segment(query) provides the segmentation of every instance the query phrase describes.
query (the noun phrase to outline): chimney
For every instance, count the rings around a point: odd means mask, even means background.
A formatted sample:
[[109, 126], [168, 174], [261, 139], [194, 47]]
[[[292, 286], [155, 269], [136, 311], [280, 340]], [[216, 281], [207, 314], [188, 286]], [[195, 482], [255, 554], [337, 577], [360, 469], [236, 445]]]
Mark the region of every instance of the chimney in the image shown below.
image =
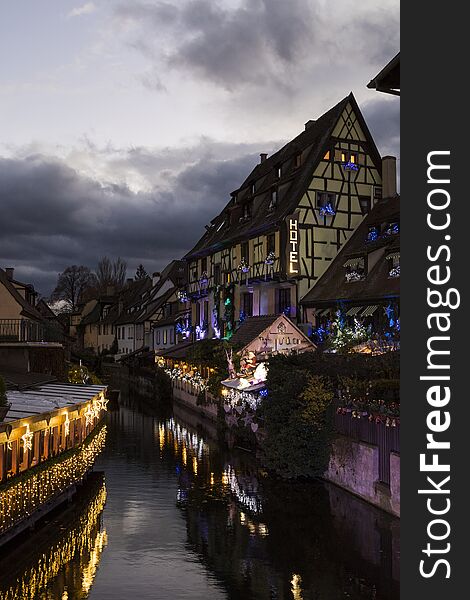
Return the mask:
[[154, 286], [159, 282], [161, 277], [161, 273], [159, 272], [154, 272], [152, 276], [152, 285]]
[[311, 119], [309, 120], [305, 123], [305, 130], [309, 129], [312, 125], [314, 125], [316, 121]]
[[5, 269], [6, 275], [8, 280], [13, 280], [14, 274], [14, 268], [7, 268]]
[[266, 153], [261, 153], [260, 156], [260, 164], [264, 162], [265, 162], [266, 158], [267, 160], [268, 154]]
[[396, 172], [396, 157], [392, 156], [385, 156], [382, 160], [382, 196], [384, 199], [396, 197], [397, 193]]

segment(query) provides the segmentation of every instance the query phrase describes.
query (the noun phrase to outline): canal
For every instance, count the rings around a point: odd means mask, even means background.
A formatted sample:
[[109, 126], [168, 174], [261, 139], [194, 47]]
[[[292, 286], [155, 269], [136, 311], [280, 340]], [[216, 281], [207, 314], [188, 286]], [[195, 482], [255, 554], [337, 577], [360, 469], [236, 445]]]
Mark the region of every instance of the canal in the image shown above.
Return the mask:
[[215, 428], [179, 408], [157, 413], [134, 397], [118, 410], [107, 414], [107, 446], [96, 464], [95, 473], [81, 489], [74, 503], [53, 515], [42, 526], [0, 556], [0, 599], [95, 600], [180, 600], [257, 599], [302, 600], [397, 600], [399, 572], [398, 521], [334, 486], [318, 483], [288, 483], [276, 481], [258, 469], [252, 455], [243, 449], [229, 448], [218, 442]]

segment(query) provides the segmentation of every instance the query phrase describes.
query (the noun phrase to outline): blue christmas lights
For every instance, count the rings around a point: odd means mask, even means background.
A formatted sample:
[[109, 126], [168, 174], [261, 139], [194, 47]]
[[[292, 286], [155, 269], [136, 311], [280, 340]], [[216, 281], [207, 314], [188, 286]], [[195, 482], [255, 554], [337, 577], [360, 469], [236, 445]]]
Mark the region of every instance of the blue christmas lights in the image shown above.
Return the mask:
[[334, 208], [330, 202], [327, 202], [325, 205], [320, 207], [319, 210], [319, 214], [322, 216], [333, 216], [337, 213], [336, 212]]

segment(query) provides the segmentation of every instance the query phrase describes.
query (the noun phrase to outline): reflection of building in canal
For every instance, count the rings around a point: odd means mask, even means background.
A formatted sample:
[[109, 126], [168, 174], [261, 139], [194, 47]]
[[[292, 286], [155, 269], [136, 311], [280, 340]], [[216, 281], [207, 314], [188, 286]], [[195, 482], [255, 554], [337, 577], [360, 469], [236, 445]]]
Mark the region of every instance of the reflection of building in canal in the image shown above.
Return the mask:
[[230, 497], [238, 503], [241, 508], [255, 514], [262, 513], [262, 504], [258, 494], [259, 483], [256, 469], [249, 465], [241, 463], [235, 467], [230, 461], [215, 460], [210, 451], [210, 445], [199, 434], [180, 424], [173, 419], [170, 419], [158, 425], [158, 434], [159, 446], [161, 453], [166, 448], [172, 450], [176, 464], [176, 469], [179, 474], [179, 481], [180, 485], [177, 498], [178, 502], [183, 502], [187, 495], [187, 490], [191, 485], [193, 479], [197, 477], [199, 481], [204, 481], [220, 494]]
[[263, 486], [263, 515], [254, 515], [241, 510], [238, 504], [230, 500], [225, 503], [216, 498], [202, 501], [192, 489], [188, 490], [184, 508], [189, 544], [200, 559], [228, 589], [234, 598], [271, 598], [305, 600], [309, 598], [336, 598], [339, 589], [347, 597], [355, 599], [376, 598], [387, 600], [398, 598], [398, 571], [393, 564], [393, 544], [398, 534], [388, 528], [387, 515], [381, 522], [381, 514], [361, 501], [348, 496], [342, 505], [353, 505], [348, 520], [343, 521], [344, 514], [338, 503], [338, 497], [345, 492], [320, 485], [300, 488], [282, 485]]
[[82, 600], [88, 596], [107, 541], [107, 535], [101, 524], [101, 517], [106, 499], [106, 489], [103, 475], [95, 472], [77, 495], [76, 502], [30, 536], [17, 543], [0, 557], [0, 596], [3, 600], [32, 599], [40, 597]]
[[398, 559], [397, 546], [398, 534], [390, 517], [338, 488], [329, 485], [288, 483], [260, 476], [254, 461], [245, 455], [244, 459], [232, 453], [230, 457], [211, 452], [211, 444], [204, 441], [197, 433], [170, 420], [159, 426], [160, 451], [173, 457], [179, 481], [177, 501], [187, 521], [188, 542], [200, 559], [230, 591], [232, 598], [271, 598], [304, 600], [315, 597], [334, 598], [339, 588], [352, 599], [377, 598], [388, 600], [398, 598]]

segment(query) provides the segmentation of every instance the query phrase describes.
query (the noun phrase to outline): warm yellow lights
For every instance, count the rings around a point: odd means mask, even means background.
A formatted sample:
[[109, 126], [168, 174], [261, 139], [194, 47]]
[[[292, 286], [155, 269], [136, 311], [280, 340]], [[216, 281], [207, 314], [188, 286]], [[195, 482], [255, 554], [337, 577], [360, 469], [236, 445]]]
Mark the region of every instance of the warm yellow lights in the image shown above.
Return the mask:
[[[88, 593], [95, 576], [101, 556], [107, 542], [107, 536], [106, 531], [100, 531], [100, 519], [106, 500], [106, 489], [104, 483], [72, 527], [66, 529], [59, 539], [51, 544], [47, 551], [38, 555], [38, 557], [16, 582], [5, 589], [0, 582], [0, 599], [5, 600], [16, 600], [20, 598], [29, 599], [41, 597], [49, 584], [58, 576], [65, 565], [73, 562], [82, 571], [82, 592]], [[60, 596], [61, 600], [71, 600], [73, 592], [64, 590]]]
[[56, 461], [38, 470], [25, 471], [24, 477], [16, 481], [14, 479], [1, 490], [0, 497], [0, 534], [30, 515], [41, 506], [53, 498], [64, 492], [72, 485], [81, 481], [93, 465], [96, 457], [104, 447], [106, 435], [106, 427], [103, 427], [99, 432], [81, 446], [71, 455], [59, 456]]
[[29, 451], [32, 450], [32, 442], [34, 435], [35, 434], [31, 433], [29, 424], [27, 424], [26, 427], [26, 431], [24, 435], [23, 435], [21, 439], [22, 439], [24, 445], [24, 449]]
[[300, 575], [296, 574], [293, 574], [291, 582], [291, 589], [294, 600], [303, 600], [302, 596], [301, 583], [302, 581]]
[[66, 413], [66, 418], [64, 422], [64, 431], [65, 437], [68, 437], [70, 432], [70, 422], [68, 413]]

